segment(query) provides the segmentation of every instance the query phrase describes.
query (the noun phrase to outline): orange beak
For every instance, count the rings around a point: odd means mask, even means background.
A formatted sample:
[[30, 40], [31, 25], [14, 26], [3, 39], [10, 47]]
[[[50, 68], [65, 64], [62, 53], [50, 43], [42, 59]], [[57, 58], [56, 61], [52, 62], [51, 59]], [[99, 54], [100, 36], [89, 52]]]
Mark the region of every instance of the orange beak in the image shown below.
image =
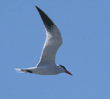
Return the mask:
[[72, 75], [69, 71], [66, 71], [67, 74]]

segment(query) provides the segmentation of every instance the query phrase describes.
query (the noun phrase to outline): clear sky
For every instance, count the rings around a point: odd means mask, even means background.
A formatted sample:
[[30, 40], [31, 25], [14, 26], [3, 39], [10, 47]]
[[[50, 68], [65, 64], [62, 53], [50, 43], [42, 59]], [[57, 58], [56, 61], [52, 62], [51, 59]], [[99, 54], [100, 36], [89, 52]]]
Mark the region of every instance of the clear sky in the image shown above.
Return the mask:
[[[3, 99], [110, 99], [110, 0], [0, 0], [0, 98]], [[35, 66], [38, 63], [46, 36], [44, 26], [39, 14], [35, 6], [36, 5], [39, 7], [51, 18], [60, 30], [62, 35], [63, 40], [63, 44], [57, 53], [56, 58], [56, 63], [63, 65], [73, 74], [73, 76], [67, 75], [69, 74], [63, 73], [58, 75], [50, 76], [42, 76], [33, 74], [23, 73], [17, 73], [13, 68], [26, 68]]]

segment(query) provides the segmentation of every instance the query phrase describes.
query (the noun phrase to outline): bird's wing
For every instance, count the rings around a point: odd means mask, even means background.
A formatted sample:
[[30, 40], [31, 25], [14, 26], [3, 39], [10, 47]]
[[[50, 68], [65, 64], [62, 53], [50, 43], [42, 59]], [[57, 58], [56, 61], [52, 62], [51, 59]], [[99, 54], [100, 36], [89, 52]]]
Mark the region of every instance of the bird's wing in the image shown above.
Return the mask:
[[41, 17], [41, 19], [42, 19], [45, 26], [46, 34], [46, 40], [43, 47], [42, 53], [40, 59], [40, 60], [37, 66], [40, 66], [48, 64], [54, 64], [55, 62], [55, 56], [57, 51], [61, 45], [62, 43], [62, 38], [59, 30], [52, 20], [39, 8], [36, 6], [37, 9]]

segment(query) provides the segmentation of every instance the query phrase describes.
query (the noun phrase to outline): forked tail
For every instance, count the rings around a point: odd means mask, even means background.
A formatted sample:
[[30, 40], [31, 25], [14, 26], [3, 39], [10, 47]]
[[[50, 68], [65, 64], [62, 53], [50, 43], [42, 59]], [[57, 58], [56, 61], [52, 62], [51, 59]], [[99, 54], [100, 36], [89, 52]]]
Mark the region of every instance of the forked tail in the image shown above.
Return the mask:
[[32, 73], [32, 71], [28, 69], [24, 69], [14, 68], [17, 72], [22, 73], [27, 73], [25, 72]]

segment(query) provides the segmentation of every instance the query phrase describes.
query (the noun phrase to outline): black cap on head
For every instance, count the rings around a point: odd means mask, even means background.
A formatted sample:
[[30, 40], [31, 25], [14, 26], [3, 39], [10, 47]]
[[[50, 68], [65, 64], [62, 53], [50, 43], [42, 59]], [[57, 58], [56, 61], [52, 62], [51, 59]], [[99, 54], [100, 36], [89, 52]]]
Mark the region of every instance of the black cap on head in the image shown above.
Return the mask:
[[60, 66], [66, 71], [67, 71], [65, 67], [61, 65]]

